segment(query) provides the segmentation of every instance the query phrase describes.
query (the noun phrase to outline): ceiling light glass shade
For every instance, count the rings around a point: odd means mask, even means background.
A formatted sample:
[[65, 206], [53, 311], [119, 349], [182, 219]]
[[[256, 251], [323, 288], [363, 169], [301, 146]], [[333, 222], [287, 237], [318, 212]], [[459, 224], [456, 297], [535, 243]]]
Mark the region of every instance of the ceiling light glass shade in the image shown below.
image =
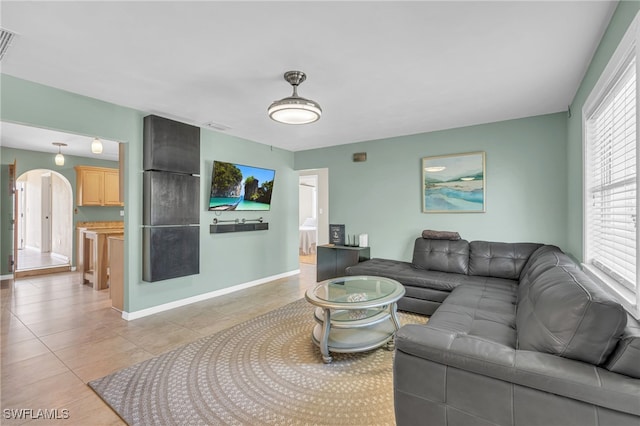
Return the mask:
[[54, 161], [57, 166], [63, 166], [65, 162], [65, 159], [61, 152], [61, 147], [66, 146], [68, 145], [66, 143], [58, 142], [54, 142], [51, 144], [58, 147], [58, 153], [54, 156]]
[[300, 71], [289, 71], [284, 74], [285, 80], [289, 82], [293, 87], [293, 95], [274, 102], [268, 107], [268, 113], [271, 119], [286, 124], [294, 124], [294, 125], [311, 123], [319, 120], [322, 114], [322, 110], [320, 106], [317, 102], [298, 96], [296, 87], [306, 79], [306, 75]]
[[103, 151], [103, 145], [99, 138], [94, 138], [94, 139], [91, 145], [91, 149], [92, 153], [97, 154], [101, 154]]
[[289, 97], [272, 103], [268, 110], [270, 118], [276, 121], [287, 124], [305, 124], [315, 122], [321, 117], [322, 111], [320, 107], [316, 102], [308, 100], [304, 98], [296, 97]]

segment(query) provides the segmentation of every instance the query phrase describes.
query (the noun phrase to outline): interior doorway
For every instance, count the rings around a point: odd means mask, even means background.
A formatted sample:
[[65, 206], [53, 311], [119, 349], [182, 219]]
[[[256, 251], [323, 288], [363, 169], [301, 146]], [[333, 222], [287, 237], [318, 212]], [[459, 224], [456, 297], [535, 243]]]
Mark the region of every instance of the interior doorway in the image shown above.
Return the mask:
[[17, 225], [17, 254], [15, 270], [17, 277], [22, 276], [55, 272], [70, 270], [71, 264], [73, 240], [73, 195], [70, 182], [62, 175], [52, 170], [44, 169], [34, 169], [21, 174], [16, 181]]
[[299, 178], [299, 254], [301, 263], [316, 264], [316, 250], [318, 239], [318, 206], [317, 187], [318, 175], [301, 175]]
[[299, 171], [299, 257], [301, 263], [312, 264], [316, 264], [316, 246], [328, 243], [328, 168]]

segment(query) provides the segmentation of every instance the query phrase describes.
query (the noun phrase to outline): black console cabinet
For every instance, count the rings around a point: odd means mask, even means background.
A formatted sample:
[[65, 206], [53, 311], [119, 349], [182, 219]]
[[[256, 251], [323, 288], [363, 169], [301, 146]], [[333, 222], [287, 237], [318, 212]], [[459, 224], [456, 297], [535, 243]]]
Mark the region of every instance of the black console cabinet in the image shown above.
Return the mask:
[[322, 245], [317, 247], [317, 282], [346, 275], [345, 269], [360, 262], [370, 259], [370, 247], [352, 247], [332, 245]]

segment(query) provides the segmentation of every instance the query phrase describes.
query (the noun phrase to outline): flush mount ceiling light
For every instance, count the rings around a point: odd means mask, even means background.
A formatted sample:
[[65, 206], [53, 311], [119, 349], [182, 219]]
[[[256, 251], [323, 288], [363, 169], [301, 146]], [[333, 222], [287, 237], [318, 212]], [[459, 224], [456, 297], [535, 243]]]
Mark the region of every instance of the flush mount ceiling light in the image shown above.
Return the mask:
[[94, 138], [94, 139], [91, 144], [91, 149], [92, 153], [97, 154], [101, 154], [103, 151], [103, 145], [99, 138]]
[[284, 74], [284, 79], [293, 86], [293, 95], [274, 102], [269, 106], [268, 111], [270, 118], [276, 121], [287, 124], [306, 124], [316, 122], [321, 116], [322, 110], [319, 104], [315, 101], [300, 97], [297, 93], [297, 86], [306, 80], [306, 73], [300, 71], [289, 71]]
[[51, 143], [56, 146], [58, 146], [58, 152], [55, 157], [54, 160], [56, 165], [59, 166], [63, 166], [65, 161], [64, 157], [61, 153], [61, 147], [63, 146], [67, 146], [67, 144], [66, 143], [56, 142]]

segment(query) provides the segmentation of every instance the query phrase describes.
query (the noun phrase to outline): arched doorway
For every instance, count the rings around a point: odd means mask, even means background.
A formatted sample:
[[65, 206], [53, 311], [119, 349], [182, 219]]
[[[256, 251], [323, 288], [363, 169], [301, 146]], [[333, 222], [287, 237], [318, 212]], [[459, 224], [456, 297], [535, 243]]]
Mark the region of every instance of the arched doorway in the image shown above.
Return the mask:
[[16, 242], [17, 246], [16, 275], [22, 274], [27, 275], [58, 271], [69, 270], [71, 264], [73, 245], [73, 192], [70, 182], [62, 175], [55, 171], [47, 169], [34, 169], [21, 174], [16, 181], [17, 199], [17, 225], [14, 229], [17, 234]]

